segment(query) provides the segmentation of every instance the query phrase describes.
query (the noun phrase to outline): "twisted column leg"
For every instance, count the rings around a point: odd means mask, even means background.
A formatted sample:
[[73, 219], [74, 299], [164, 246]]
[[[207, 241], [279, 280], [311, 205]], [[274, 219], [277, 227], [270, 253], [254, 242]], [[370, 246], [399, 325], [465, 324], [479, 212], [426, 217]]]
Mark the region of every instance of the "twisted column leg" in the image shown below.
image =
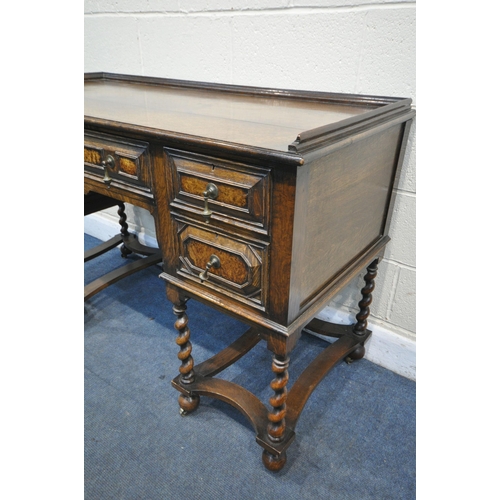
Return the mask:
[[[289, 378], [288, 374], [289, 358], [286, 356], [273, 355], [272, 371], [276, 374], [270, 385], [275, 394], [269, 399], [272, 409], [268, 414], [268, 424], [267, 431], [269, 440], [274, 443], [278, 443], [282, 442], [285, 436], [286, 424], [285, 418], [286, 414], [286, 406], [287, 392], [286, 385]], [[286, 452], [282, 452], [278, 457], [264, 449], [262, 457], [263, 462], [267, 469], [274, 471], [280, 470], [286, 464]]]
[[[375, 287], [375, 279], [377, 275], [378, 264], [379, 260], [376, 259], [368, 266], [366, 275], [364, 276], [365, 286], [361, 289], [362, 298], [358, 305], [360, 310], [356, 317], [357, 323], [354, 325], [353, 330], [356, 335], [362, 336], [366, 333], [367, 327], [367, 320], [370, 313], [370, 309], [369, 307], [372, 302], [372, 293]], [[365, 355], [365, 347], [362, 345], [351, 353], [348, 358], [348, 362], [360, 359]]]
[[[117, 207], [119, 207], [117, 212], [119, 216], [119, 223], [121, 227], [120, 232], [122, 236], [123, 241], [129, 234], [128, 230], [127, 217], [125, 211], [125, 206], [123, 202], [119, 202]], [[121, 245], [120, 249], [122, 257], [126, 258], [129, 254], [134, 253], [125, 246], [126, 245]]]
[[[186, 307], [187, 298], [183, 298], [173, 305], [173, 312], [177, 317], [174, 326], [178, 332], [176, 342], [180, 349], [178, 354], [178, 358], [181, 362], [179, 369], [181, 375], [180, 380], [184, 385], [190, 385], [195, 379], [195, 375], [193, 369], [194, 365], [194, 361], [191, 355], [192, 347], [190, 340], [190, 331], [188, 325], [188, 318], [186, 313], [187, 305]], [[194, 394], [187, 396], [181, 393], [178, 399], [181, 415], [185, 415], [193, 411], [198, 407], [200, 399], [198, 395]]]

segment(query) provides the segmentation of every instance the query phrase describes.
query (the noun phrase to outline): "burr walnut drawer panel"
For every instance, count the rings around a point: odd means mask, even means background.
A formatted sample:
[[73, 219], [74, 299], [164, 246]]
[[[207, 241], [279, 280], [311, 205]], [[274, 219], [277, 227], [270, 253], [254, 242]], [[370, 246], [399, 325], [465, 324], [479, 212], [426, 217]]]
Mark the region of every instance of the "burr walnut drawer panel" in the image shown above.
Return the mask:
[[268, 244], [259, 242], [252, 242], [242, 239], [224, 235], [214, 231], [192, 225], [180, 223], [179, 236], [180, 249], [179, 266], [177, 270], [178, 275], [195, 281], [210, 289], [219, 292], [262, 310], [266, 308], [268, 287], [267, 278], [267, 266]]
[[207, 223], [215, 221], [220, 221], [253, 230], [267, 235], [269, 215], [270, 170], [221, 160], [176, 150], [168, 149], [166, 151], [174, 170], [173, 174], [175, 197], [171, 205], [172, 209], [181, 211]]
[[84, 138], [84, 165], [87, 172], [94, 175], [106, 184], [116, 186], [129, 186], [137, 190], [151, 192], [150, 159], [149, 147], [148, 143], [99, 133], [86, 132]]

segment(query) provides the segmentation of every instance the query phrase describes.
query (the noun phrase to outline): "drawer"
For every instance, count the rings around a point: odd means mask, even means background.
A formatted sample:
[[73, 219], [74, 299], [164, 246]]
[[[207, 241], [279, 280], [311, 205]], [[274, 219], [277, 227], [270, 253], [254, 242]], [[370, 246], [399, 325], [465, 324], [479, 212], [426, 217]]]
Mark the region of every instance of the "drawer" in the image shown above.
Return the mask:
[[[151, 193], [150, 156], [148, 143], [86, 131], [84, 137], [84, 170], [93, 174], [106, 184], [116, 186], [128, 186]], [[102, 162], [106, 162], [105, 168]]]
[[[207, 223], [214, 221], [220, 221], [245, 227], [266, 234], [268, 229], [270, 199], [270, 171], [266, 169], [214, 159], [204, 156], [168, 149], [166, 153], [174, 170], [173, 174], [175, 197], [171, 204], [171, 208], [186, 212]], [[206, 208], [212, 213], [208, 216], [204, 215]], [[210, 187], [209, 195], [205, 202], [205, 194]]]
[[[249, 242], [241, 239], [223, 235], [197, 226], [180, 224], [179, 236], [180, 250], [178, 275], [191, 279], [211, 289], [263, 310], [265, 309], [268, 288], [267, 277], [267, 265], [268, 245], [264, 243]], [[205, 280], [199, 276], [206, 270]], [[213, 265], [208, 265], [208, 271], [206, 266], [211, 261]]]

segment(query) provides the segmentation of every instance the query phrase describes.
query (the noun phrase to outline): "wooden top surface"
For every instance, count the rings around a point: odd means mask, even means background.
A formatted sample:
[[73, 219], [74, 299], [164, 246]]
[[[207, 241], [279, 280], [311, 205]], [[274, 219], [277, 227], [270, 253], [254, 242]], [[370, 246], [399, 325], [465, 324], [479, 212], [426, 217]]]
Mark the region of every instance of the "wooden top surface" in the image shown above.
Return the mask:
[[302, 132], [338, 122], [365, 113], [381, 105], [365, 102], [355, 106], [343, 103], [306, 98], [272, 96], [272, 89], [265, 95], [252, 95], [248, 93], [230, 92], [215, 88], [185, 88], [173, 85], [153, 85], [149, 83], [101, 78], [89, 79], [85, 81], [84, 93], [85, 101], [85, 116], [165, 131], [191, 135], [251, 146], [287, 152], [289, 146]]

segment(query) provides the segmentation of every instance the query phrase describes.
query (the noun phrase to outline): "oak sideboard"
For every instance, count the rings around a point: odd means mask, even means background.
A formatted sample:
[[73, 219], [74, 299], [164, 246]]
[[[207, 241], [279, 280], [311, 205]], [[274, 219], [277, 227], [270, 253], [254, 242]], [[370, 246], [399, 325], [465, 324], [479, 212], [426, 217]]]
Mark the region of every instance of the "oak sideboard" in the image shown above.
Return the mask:
[[[240, 410], [252, 423], [265, 467], [276, 472], [286, 463], [286, 450], [293, 440], [297, 421], [312, 391], [338, 362], [362, 359], [370, 332], [367, 324], [378, 265], [389, 239], [394, 192], [405, 151], [409, 129], [415, 114], [409, 98], [387, 97], [229, 85], [105, 73], [85, 73], [84, 179], [86, 196], [104, 197], [147, 209], [154, 218], [160, 255], [152, 254], [144, 266], [161, 260], [167, 296], [173, 307], [180, 365], [172, 384], [179, 393], [180, 413], [186, 415], [196, 410], [202, 396], [218, 398]], [[248, 332], [212, 358], [197, 363], [192, 343], [201, 332], [189, 332], [187, 304], [190, 297], [249, 325]], [[247, 353], [262, 340], [270, 351], [269, 371], [270, 397], [268, 406], [238, 384], [215, 376]], [[353, 325], [336, 325], [314, 318], [338, 292], [364, 270], [365, 285], [360, 292], [359, 312]], [[304, 330], [336, 338], [298, 377], [291, 388], [287, 387], [290, 356]]]

